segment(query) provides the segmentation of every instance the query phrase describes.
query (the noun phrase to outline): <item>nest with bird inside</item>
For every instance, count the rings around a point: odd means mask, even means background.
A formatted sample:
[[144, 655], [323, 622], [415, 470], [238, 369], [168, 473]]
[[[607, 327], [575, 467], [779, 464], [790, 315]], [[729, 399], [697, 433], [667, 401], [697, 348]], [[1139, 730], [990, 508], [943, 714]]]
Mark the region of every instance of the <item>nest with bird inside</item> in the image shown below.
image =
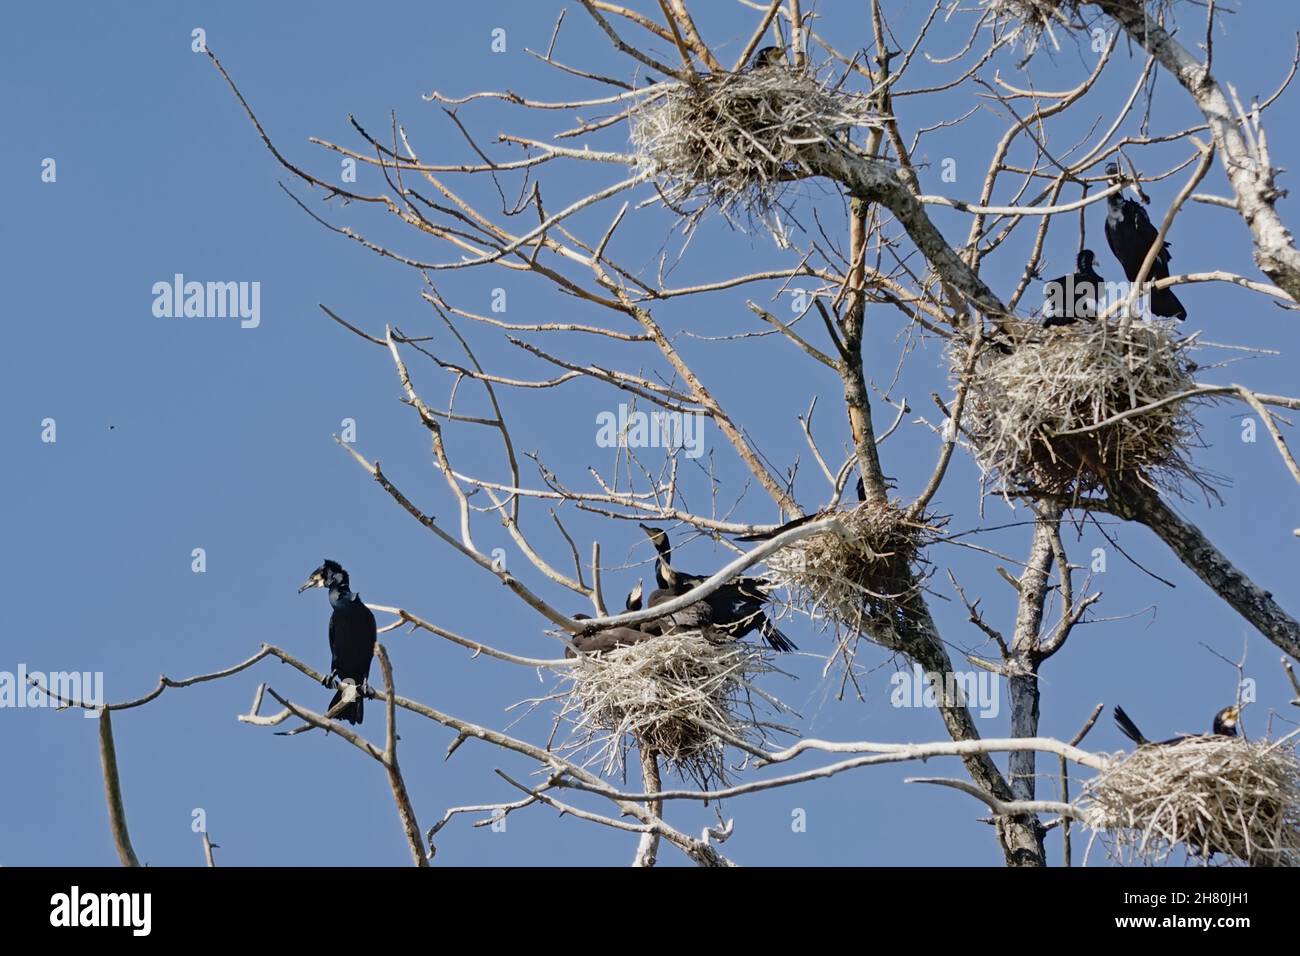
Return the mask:
[[1105, 829], [1103, 840], [1113, 858], [1124, 863], [1162, 864], [1181, 844], [1192, 858], [1207, 865], [1217, 853], [1231, 861], [1254, 866], [1300, 866], [1300, 763], [1291, 739], [1250, 741], [1220, 736], [1189, 737], [1172, 744], [1142, 746], [1113, 763], [1087, 784], [1081, 801], [1095, 829]]
[[[1164, 325], [1141, 322], [1124, 327], [1100, 321], [1049, 329], [1026, 325], [1012, 330], [1012, 346], [987, 349], [977, 357], [970, 376], [960, 428], [983, 473], [985, 486], [994, 483], [1005, 493], [1024, 488], [1055, 495], [1074, 496], [1095, 492], [1117, 493], [1135, 482], [1179, 494], [1189, 482], [1216, 498], [1209, 476], [1194, 469], [1189, 450], [1203, 446], [1193, 409], [1210, 398], [1176, 398], [1197, 386], [1193, 375], [1198, 366], [1190, 357], [1196, 337], [1180, 338]], [[965, 373], [967, 346], [958, 342], [950, 356], [958, 384]]]
[[756, 755], [773, 732], [795, 732], [764, 718], [789, 709], [776, 698], [753, 685], [758, 675], [777, 671], [763, 651], [745, 643], [712, 641], [699, 630], [682, 630], [596, 654], [581, 655], [566, 672], [567, 688], [559, 696], [562, 704], [557, 721], [571, 726], [564, 750], [581, 758], [584, 766], [598, 766], [606, 775], [624, 770], [629, 747], [656, 754], [684, 778], [691, 778], [704, 788], [726, 780], [728, 746]]
[[714, 206], [729, 216], [737, 209], [779, 231], [772, 215], [789, 184], [815, 175], [806, 158], [816, 151], [849, 149], [853, 131], [882, 124], [866, 95], [841, 90], [839, 82], [776, 65], [738, 72], [698, 75], [688, 81], [660, 84], [631, 114], [630, 137], [641, 167], [653, 174], [662, 197], [670, 207], [693, 219]]
[[781, 591], [785, 608], [804, 614], [824, 629], [832, 628], [837, 636], [864, 634], [878, 641], [909, 632], [915, 625], [913, 607], [923, 574], [923, 542], [933, 530], [934, 519], [912, 519], [894, 503], [865, 501], [839, 514], [840, 531], [830, 530], [797, 541], [766, 558], [767, 578]]

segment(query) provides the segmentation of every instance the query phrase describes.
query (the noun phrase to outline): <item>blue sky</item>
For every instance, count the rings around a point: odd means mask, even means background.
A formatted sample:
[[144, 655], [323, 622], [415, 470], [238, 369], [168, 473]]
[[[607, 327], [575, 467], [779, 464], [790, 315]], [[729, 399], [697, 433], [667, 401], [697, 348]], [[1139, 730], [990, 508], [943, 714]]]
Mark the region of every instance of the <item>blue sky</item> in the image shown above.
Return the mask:
[[[547, 69], [523, 50], [546, 48], [559, 6], [545, 3], [389, 4], [382, 16], [353, 4], [149, 4], [121, 6], [9, 5], [0, 16], [0, 80], [10, 92], [0, 156], [10, 204], [1, 224], [9, 301], [0, 389], [0, 431], [7, 447], [0, 570], [7, 597], [0, 669], [103, 671], [109, 700], [139, 696], [157, 681], [227, 667], [270, 641], [325, 669], [327, 601], [295, 589], [324, 556], [343, 562], [361, 594], [520, 654], [553, 655], [541, 618], [410, 520], [330, 438], [345, 417], [357, 421], [357, 445], [428, 512], [448, 519], [456, 505], [429, 461], [427, 433], [403, 404], [389, 357], [326, 319], [318, 302], [374, 333], [389, 322], [458, 354], [420, 296], [420, 276], [318, 226], [276, 186], [283, 180], [315, 211], [421, 258], [446, 259], [447, 248], [289, 183], [206, 58], [191, 51], [191, 29], [200, 27], [283, 152], [324, 179], [338, 177], [338, 157], [307, 144], [310, 135], [356, 147], [346, 115], [381, 134], [394, 110], [426, 161], [473, 158], [451, 122], [421, 94], [509, 88], [548, 98], [592, 96], [591, 87]], [[261, 679], [308, 706], [324, 707], [327, 693], [287, 667], [268, 662], [233, 679], [175, 692], [113, 720], [135, 850], [154, 866], [201, 862], [191, 814], [202, 807], [223, 864], [403, 864], [408, 860], [382, 771], [356, 750], [317, 733], [285, 738], [237, 722]], [[1151, 735], [1201, 730], [1234, 693], [1235, 671], [1201, 645], [1235, 660], [1245, 648], [1261, 702], [1247, 712], [1246, 731], [1258, 736], [1288, 697], [1276, 650], [1212, 595], [1141, 527], [1112, 529], [1133, 559], [1175, 585], [1168, 588], [1111, 551], [1095, 616], [1043, 670], [1042, 733], [1069, 739], [1097, 702], [1121, 703]], [[742, 864], [999, 864], [1002, 856], [976, 802], [956, 792], [903, 785], [906, 775], [963, 775], [955, 761], [884, 768], [727, 803], [736, 831], [724, 850]], [[114, 864], [92, 723], [73, 712], [0, 708], [0, 864]], [[1206, 408], [1200, 466], [1227, 478], [1223, 506], [1177, 505], [1294, 614], [1296, 490], [1268, 439], [1243, 443], [1240, 407]], [[687, 358], [775, 462], [801, 459], [799, 498], [813, 506], [827, 497], [794, 418], [819, 396], [817, 430], [829, 448], [845, 441], [837, 380], [770, 338], [723, 343], [678, 337]], [[866, 701], [835, 699], [838, 680], [819, 676], [827, 641], [795, 622], [789, 632], [810, 653], [783, 663], [793, 676], [764, 684], [802, 714], [805, 735], [844, 740], [939, 740], [945, 735], [935, 711], [890, 707], [888, 657], [864, 648]], [[533, 672], [469, 655], [424, 634], [388, 634], [400, 692], [499, 729], [518, 716], [505, 708], [552, 686]], [[532, 807], [496, 833], [455, 820], [437, 837], [444, 864], [624, 864], [633, 838]], [[1204, 377], [1294, 395], [1300, 333], [1291, 315], [1228, 285], [1199, 284], [1179, 291], [1205, 340], [1271, 350]], [[400, 756], [423, 828], [454, 806], [514, 799], [494, 768], [526, 774], [527, 762], [475, 742], [442, 761], [453, 733], [404, 716]], [[582, 381], [550, 394], [501, 393], [518, 441], [574, 482], [613, 457], [595, 444], [595, 415], [624, 399]], [[1297, 14], [1278, 7], [1263, 18], [1246, 9], [1224, 18], [1214, 66], [1246, 98], [1273, 92], [1290, 62]], [[1006, 117], [990, 102], [963, 125], [928, 136], [918, 154], [924, 190], [973, 200]], [[493, 288], [507, 289], [510, 322], [606, 318], [526, 277], [482, 270], [438, 276], [441, 294], [465, 309], [486, 312]], [[1226, 210], [1190, 204], [1171, 232], [1177, 270], [1225, 269], [1258, 279], [1244, 225]], [[261, 323], [154, 317], [151, 286], [173, 277], [260, 282]], [[788, 261], [766, 238], [737, 232], [709, 220], [671, 281], [682, 284]], [[986, 545], [1023, 556], [1027, 517], [990, 498], [981, 520], [973, 464], [960, 454], [935, 504], [959, 528], [998, 524]], [[612, 594], [651, 574], [645, 540], [632, 524], [566, 513], [583, 546], [602, 541]], [[759, 287], [655, 309], [667, 330], [714, 337], [754, 328], [744, 300], [776, 293]], [[1122, 42], [1111, 66], [1054, 143], [1096, 135], [1125, 98], [1142, 63]], [[1015, 605], [988, 557], [943, 545], [931, 558], [954, 573], [1003, 628]], [[1016, 74], [1017, 52], [994, 62], [1013, 83], [1062, 90], [1086, 75], [1093, 54], [1069, 41]], [[909, 424], [883, 445], [885, 468], [908, 497], [922, 488], [938, 449], [929, 430]], [[573, 7], [556, 53], [567, 62], [629, 78], [636, 72]], [[485, 145], [502, 131], [544, 136], [571, 120], [488, 103], [459, 113]], [[917, 346], [893, 392], [924, 416], [946, 375], [938, 346]], [[903, 347], [901, 315], [882, 306], [868, 314], [867, 371], [887, 384]], [[671, 222], [650, 210], [626, 225], [619, 254], [652, 277]], [[699, 24], [726, 61], [745, 44], [754, 14], [710, 3]], [[541, 378], [552, 371], [481, 328], [467, 329], [479, 356], [500, 373]], [[969, 92], [899, 101], [904, 136], [976, 106]], [[951, 646], [980, 649], [981, 640], [940, 574], [931, 607]], [[870, 43], [861, 3], [823, 2], [824, 30], [846, 50]], [[542, 180], [552, 210], [622, 172], [555, 167]], [[1171, 132], [1198, 121], [1181, 90], [1160, 76], [1151, 131]], [[1266, 123], [1276, 163], [1291, 166], [1300, 150], [1289, 93]], [[497, 449], [480, 433], [454, 428], [447, 440], [467, 471], [499, 468]], [[1028, 232], [986, 262], [985, 281], [1009, 295], [1027, 256]], [[558, 603], [580, 604], [537, 579], [490, 516], [476, 526], [481, 547], [504, 547], [527, 582]], [[584, 356], [633, 371], [663, 370], [654, 352], [579, 343]], [[1070, 271], [1077, 218], [1057, 222], [1047, 239], [1045, 275]], [[796, 192], [796, 209], [843, 223], [839, 198], [819, 182]], [[742, 491], [747, 477], [710, 426], [723, 502]], [[934, 30], [932, 55], [956, 52], [971, 28], [966, 12]], [[688, 570], [718, 568], [730, 553], [702, 539], [680, 551]], [[533, 505], [524, 520], [556, 563], [568, 552]], [[1119, 278], [1094, 206], [1087, 223], [1103, 276]], [[1144, 169], [1164, 168], [1189, 155], [1185, 145], [1132, 152]], [[715, 819], [712, 808], [673, 806], [668, 819], [691, 833]], [[445, 402], [449, 379], [421, 365], [416, 380], [432, 404]], [[736, 514], [770, 522], [775, 509], [750, 487]], [[888, 5], [899, 37], [925, 12], [914, 3]], [[1151, 186], [1153, 216], [1172, 200], [1184, 175]], [[1106, 718], [1087, 741], [1095, 749], [1119, 749], [1123, 742]], [[1104, 542], [1091, 528], [1066, 543], [1077, 561]], [[950, 68], [921, 63], [907, 88], [953, 76]], [[513, 731], [541, 743], [550, 721], [533, 714]], [[933, 211], [952, 240], [966, 234], [961, 214]], [[706, 509], [706, 475], [687, 475], [691, 503]], [[614, 206], [576, 221], [595, 239]], [[1041, 762], [1040, 795], [1052, 797], [1055, 760]], [[939, 181], [939, 162], [957, 159], [957, 182]], [[1006, 706], [980, 732], [1006, 734]], [[496, 27], [507, 30], [507, 52], [489, 50]], [[44, 158], [57, 160], [57, 182], [41, 182]], [[621, 148], [618, 133], [591, 139], [594, 148]], [[45, 418], [57, 421], [57, 443], [40, 441]], [[207, 571], [191, 571], [192, 549], [206, 550]], [[1228, 191], [1217, 166], [1201, 188]], [[378, 192], [380, 179], [363, 167], [359, 185]], [[485, 203], [495, 194], [483, 183], [467, 192]], [[791, 829], [795, 810], [806, 811], [806, 832]], [[1201, 37], [1203, 25], [1190, 13], [1184, 31]], [[383, 735], [376, 707], [364, 730]]]

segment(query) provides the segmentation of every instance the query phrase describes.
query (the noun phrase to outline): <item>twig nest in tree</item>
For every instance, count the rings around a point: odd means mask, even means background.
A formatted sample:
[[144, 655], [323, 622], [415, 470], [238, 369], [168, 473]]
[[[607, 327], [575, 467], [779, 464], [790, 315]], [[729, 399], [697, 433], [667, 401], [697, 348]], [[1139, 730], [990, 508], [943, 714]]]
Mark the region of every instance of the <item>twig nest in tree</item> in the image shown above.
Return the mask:
[[804, 158], [810, 149], [845, 149], [854, 129], [880, 124], [865, 95], [842, 91], [829, 81], [779, 66], [768, 66], [743, 72], [702, 75], [687, 83], [661, 84], [631, 115], [631, 140], [642, 167], [653, 172], [666, 203], [681, 212], [699, 214], [716, 205], [725, 215], [738, 208], [772, 227], [771, 214], [787, 184], [813, 175]]
[[1087, 783], [1082, 800], [1096, 824], [1107, 831], [1105, 839], [1112, 856], [1125, 863], [1163, 863], [1180, 844], [1193, 857], [1208, 864], [1213, 855], [1254, 866], [1300, 866], [1300, 763], [1291, 740], [1246, 742], [1237, 738], [1191, 737], [1172, 745], [1142, 746]]
[[[1103, 322], [1081, 322], [1068, 327], [1047, 329], [1028, 326], [1008, 353], [989, 347], [976, 361], [960, 425], [989, 484], [990, 479], [1004, 491], [1027, 487], [1046, 493], [1068, 495], [1120, 488], [1134, 481], [1180, 494], [1186, 479], [1213, 496], [1206, 478], [1193, 468], [1188, 449], [1201, 444], [1192, 408], [1206, 399], [1184, 399], [1146, 408], [1196, 387], [1189, 353], [1195, 339], [1180, 339], [1165, 325], [1139, 322], [1126, 329]], [[956, 376], [965, 364], [966, 345], [958, 344], [950, 355]]]
[[1054, 47], [1058, 45], [1052, 28], [1077, 29], [1084, 25], [1077, 19], [1078, 0], [979, 0], [992, 20], [992, 26], [998, 36], [1023, 41], [1024, 45], [1032, 52], [1045, 31], [1051, 39]]
[[786, 606], [805, 614], [825, 628], [833, 628], [837, 636], [865, 634], [877, 640], [909, 630], [913, 625], [910, 609], [916, 592], [922, 540], [930, 529], [926, 522], [911, 521], [894, 503], [864, 502], [838, 516], [843, 534], [828, 531], [798, 541], [767, 558], [768, 578], [783, 591]]
[[565, 749], [585, 755], [584, 765], [599, 764], [604, 774], [622, 770], [630, 746], [653, 751], [682, 775], [706, 786], [726, 779], [726, 748], [738, 741], [756, 749], [763, 744], [771, 730], [793, 731], [762, 720], [760, 711], [786, 711], [780, 701], [752, 686], [755, 676], [776, 670], [758, 648], [737, 642], [712, 642], [699, 631], [682, 631], [594, 655], [582, 655], [565, 676], [570, 683], [559, 718], [574, 725]]

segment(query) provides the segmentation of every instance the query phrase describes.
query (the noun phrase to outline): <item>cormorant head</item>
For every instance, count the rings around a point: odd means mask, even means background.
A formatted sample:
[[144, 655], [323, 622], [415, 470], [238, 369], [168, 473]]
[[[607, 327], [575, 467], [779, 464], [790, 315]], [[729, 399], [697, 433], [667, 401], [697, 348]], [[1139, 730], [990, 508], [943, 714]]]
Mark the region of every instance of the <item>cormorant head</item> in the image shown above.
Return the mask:
[[784, 50], [780, 47], [774, 46], [769, 46], [759, 49], [756, 53], [753, 62], [753, 68], [760, 68], [772, 66], [785, 66]]
[[625, 601], [625, 609], [628, 611], [637, 611], [642, 609], [643, 587], [643, 582], [639, 579], [636, 584], [628, 594]]
[[298, 593], [317, 587], [348, 589], [348, 575], [341, 565], [331, 559], [325, 559], [320, 567], [316, 569], [302, 586], [298, 589]]
[[1095, 253], [1089, 249], [1084, 249], [1078, 253], [1077, 260], [1077, 271], [1081, 273], [1088, 273], [1094, 271], [1095, 257]]
[[661, 529], [645, 525], [640, 523], [639, 526], [647, 535], [651, 540], [657, 552], [663, 557], [670, 552], [670, 543], [666, 532]]
[[1240, 716], [1241, 706], [1233, 705], [1220, 710], [1215, 716], [1213, 724], [1213, 733], [1222, 736], [1234, 737], [1238, 735], [1237, 725]]

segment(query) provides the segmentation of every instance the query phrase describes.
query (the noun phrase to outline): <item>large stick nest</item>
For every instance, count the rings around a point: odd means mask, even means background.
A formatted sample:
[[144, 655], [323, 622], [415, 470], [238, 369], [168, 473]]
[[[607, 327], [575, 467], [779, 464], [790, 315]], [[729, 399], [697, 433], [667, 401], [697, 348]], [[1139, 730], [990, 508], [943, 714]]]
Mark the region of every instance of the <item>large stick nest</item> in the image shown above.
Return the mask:
[[785, 606], [808, 615], [813, 621], [834, 630], [837, 636], [865, 634], [879, 641], [913, 630], [912, 610], [921, 573], [923, 539], [931, 529], [928, 522], [910, 520], [896, 504], [864, 502], [838, 516], [843, 533], [828, 531], [798, 541], [767, 558], [768, 579], [784, 592]]
[[843, 148], [854, 129], [880, 124], [865, 95], [842, 91], [828, 81], [778, 66], [768, 66], [744, 72], [703, 75], [687, 83], [668, 84], [663, 92], [648, 98], [632, 115], [631, 140], [643, 167], [652, 171], [667, 204], [680, 211], [689, 204], [696, 205], [696, 215], [714, 206], [728, 214], [737, 208], [772, 226], [770, 217], [788, 183], [813, 175], [804, 158], [810, 149]]
[[759, 708], [772, 712], [787, 710], [780, 701], [752, 686], [755, 676], [776, 670], [756, 647], [735, 642], [714, 643], [697, 630], [678, 632], [598, 654], [581, 656], [564, 677], [568, 682], [559, 719], [573, 724], [565, 749], [586, 755], [585, 765], [597, 765], [607, 774], [623, 770], [629, 746], [656, 753], [680, 774], [706, 787], [726, 779], [726, 750], [729, 745], [754, 750], [762, 746], [771, 730], [790, 731], [763, 720]]
[[1300, 866], [1300, 762], [1289, 740], [1247, 742], [1237, 739], [1209, 736], [1188, 738], [1172, 745], [1143, 746], [1117, 762], [1087, 784], [1083, 799], [1097, 825], [1108, 830], [1105, 839], [1112, 856], [1124, 863], [1162, 864], [1178, 846], [1184, 846], [1192, 858], [1208, 864], [1215, 853], [1252, 866]]
[[[1089, 322], [1046, 330], [1028, 326], [1008, 354], [990, 347], [974, 365], [961, 424], [985, 476], [1006, 490], [1027, 487], [1053, 494], [1072, 495], [1121, 488], [1133, 480], [1179, 494], [1188, 480], [1213, 496], [1207, 477], [1194, 470], [1188, 451], [1202, 445], [1192, 409], [1205, 399], [1179, 400], [1103, 425], [1113, 417], [1159, 402], [1195, 387], [1194, 364], [1189, 355], [1195, 339], [1181, 339], [1164, 325], [1137, 322], [1124, 331], [1120, 326]], [[962, 375], [966, 348], [958, 344], [951, 356], [956, 377]], [[1061, 434], [1085, 428], [1093, 430], [1072, 434]]]

